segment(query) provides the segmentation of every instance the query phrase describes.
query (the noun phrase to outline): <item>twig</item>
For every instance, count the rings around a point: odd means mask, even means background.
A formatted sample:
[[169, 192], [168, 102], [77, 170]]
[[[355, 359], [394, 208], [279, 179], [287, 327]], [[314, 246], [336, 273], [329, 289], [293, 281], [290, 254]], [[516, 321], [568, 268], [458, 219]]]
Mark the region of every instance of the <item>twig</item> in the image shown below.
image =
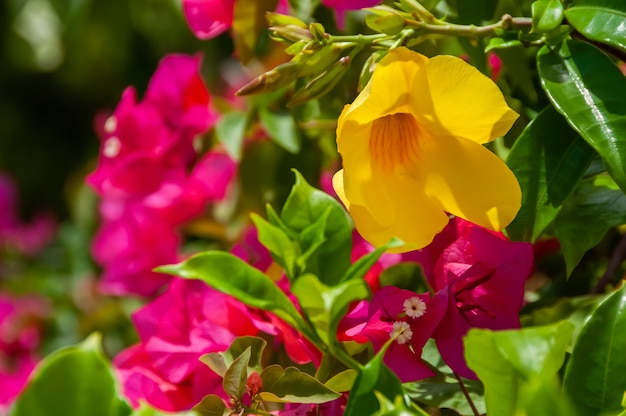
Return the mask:
[[479, 412], [470, 396], [468, 391], [461, 377], [455, 372], [453, 373], [459, 384], [461, 389], [474, 414], [476, 416], [481, 416], [480, 412]]

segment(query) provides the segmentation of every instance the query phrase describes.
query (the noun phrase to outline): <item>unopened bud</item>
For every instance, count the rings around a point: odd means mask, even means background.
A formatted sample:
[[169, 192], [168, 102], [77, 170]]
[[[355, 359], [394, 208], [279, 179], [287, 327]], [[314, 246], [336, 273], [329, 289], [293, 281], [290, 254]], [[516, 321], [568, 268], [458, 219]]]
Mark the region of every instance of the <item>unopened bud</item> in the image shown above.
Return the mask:
[[325, 95], [335, 87], [349, 68], [351, 61], [349, 56], [344, 56], [324, 72], [311, 80], [306, 86], [296, 92], [286, 105], [289, 107], [296, 106]]
[[237, 96], [257, 94], [270, 92], [287, 85], [297, 78], [302, 66], [301, 62], [290, 61], [282, 64], [267, 72], [262, 74], [244, 86], [236, 92]]
[[293, 16], [272, 12], [267, 12], [266, 17], [269, 26], [280, 26], [293, 25], [298, 26], [302, 28], [307, 29], [307, 25], [301, 20]]
[[293, 59], [303, 62], [303, 66], [300, 72], [300, 76], [316, 75], [324, 71], [331, 65], [337, 61], [341, 54], [344, 48], [337, 44], [331, 44], [323, 47], [318, 51], [305, 55], [306, 54], [300, 55]]
[[329, 36], [325, 33], [325, 29], [323, 25], [319, 23], [311, 23], [309, 26], [309, 30], [315, 40], [321, 43], [325, 43], [325, 42], [328, 37]]
[[305, 41], [309, 41], [313, 39], [313, 37], [309, 31], [305, 28], [291, 24], [287, 24], [289, 25], [275, 26], [270, 27], [270, 31], [272, 38], [280, 41], [283, 40], [287, 41], [291, 43], [296, 42], [303, 40]]

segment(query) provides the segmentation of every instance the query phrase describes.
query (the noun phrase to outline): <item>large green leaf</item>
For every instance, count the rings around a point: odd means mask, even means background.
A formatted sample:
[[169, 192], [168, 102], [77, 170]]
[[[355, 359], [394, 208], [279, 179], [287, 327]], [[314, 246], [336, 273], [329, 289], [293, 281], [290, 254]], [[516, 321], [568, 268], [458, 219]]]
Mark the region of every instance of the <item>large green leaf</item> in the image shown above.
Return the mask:
[[626, 3], [622, 0], [576, 0], [565, 10], [565, 15], [569, 23], [578, 31], [590, 39], [608, 44], [626, 51], [626, 26], [624, 22], [626, 19]]
[[[556, 325], [526, 328], [518, 330], [494, 331], [472, 328], [464, 339], [465, 357], [469, 366], [484, 384], [487, 413], [494, 416], [503, 415], [526, 414], [525, 410], [531, 403], [537, 392], [537, 386], [551, 383], [564, 361], [567, 348], [574, 328], [572, 324], [566, 321]], [[553, 400], [562, 400], [555, 396]], [[560, 415], [568, 416], [565, 412]]]
[[538, 0], [532, 3], [532, 17], [533, 23], [532, 32], [544, 33], [549, 32], [555, 29], [560, 25], [563, 18], [563, 6], [560, 0]]
[[623, 286], [598, 306], [584, 326], [578, 337], [573, 349], [564, 377], [564, 389], [568, 394], [578, 410], [581, 416], [602, 415], [616, 415], [623, 410], [621, 404], [623, 395], [626, 390], [626, 334], [626, 286]]
[[274, 260], [281, 265], [288, 277], [291, 279], [295, 278], [295, 266], [297, 257], [296, 246], [284, 230], [277, 226], [272, 224], [256, 214], [252, 213], [251, 218], [257, 229], [259, 241], [269, 250]]
[[204, 281], [212, 287], [224, 293], [231, 295], [248, 305], [272, 312], [306, 336], [316, 339], [315, 335], [304, 321], [291, 301], [266, 275], [232, 254], [220, 251], [207, 251], [195, 255], [178, 264], [162, 266], [156, 269], [160, 272], [167, 273], [191, 279], [199, 279]]
[[554, 231], [560, 243], [565, 260], [568, 276], [570, 274], [582, 258], [585, 252], [598, 244], [610, 228], [626, 223], [626, 195], [620, 190], [612, 179], [606, 175], [601, 175], [592, 179], [582, 181], [580, 186], [568, 201], [554, 222]]
[[552, 50], [545, 46], [539, 51], [537, 58], [538, 67], [542, 85], [555, 107], [593, 148], [598, 152], [605, 162], [608, 171], [622, 189], [626, 191], [626, 79], [609, 57], [593, 46], [576, 40], [566, 40], [559, 48]]
[[351, 260], [352, 227], [346, 212], [336, 199], [321, 191], [310, 186], [299, 172], [295, 171], [296, 180], [291, 192], [285, 203], [281, 212], [281, 218], [286, 226], [300, 235], [303, 245], [319, 239], [314, 239], [306, 231], [322, 217], [327, 215], [323, 232], [324, 244], [319, 245], [315, 253], [309, 253], [304, 271], [317, 275], [326, 285], [335, 285], [350, 266]]
[[522, 205], [515, 219], [506, 229], [512, 239], [534, 242], [554, 219], [565, 201], [587, 169], [595, 155], [594, 151], [553, 107], [549, 106], [542, 111], [526, 128], [515, 143], [507, 158], [507, 164], [515, 174], [522, 190]]
[[116, 378], [113, 373], [110, 363], [105, 359], [100, 346], [100, 336], [92, 335], [81, 344], [64, 348], [49, 355], [39, 364], [27, 387], [18, 398], [11, 414], [15, 416], [82, 416], [86, 415], [103, 416], [116, 416], [129, 415], [131, 411], [130, 407], [122, 400], [116, 384]]

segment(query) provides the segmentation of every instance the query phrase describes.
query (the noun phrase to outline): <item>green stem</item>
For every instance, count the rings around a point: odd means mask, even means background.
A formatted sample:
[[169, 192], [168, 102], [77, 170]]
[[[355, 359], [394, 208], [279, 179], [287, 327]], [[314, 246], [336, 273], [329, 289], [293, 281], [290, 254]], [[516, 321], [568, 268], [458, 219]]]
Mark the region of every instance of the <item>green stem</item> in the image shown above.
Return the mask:
[[475, 416], [480, 416], [480, 412], [479, 412], [470, 396], [468, 391], [461, 377], [455, 372], [453, 373], [458, 382], [461, 389]]
[[419, 35], [429, 34], [455, 36], [477, 38], [495, 36], [498, 30], [530, 29], [532, 26], [532, 19], [524, 17], [513, 17], [506, 13], [498, 22], [483, 26], [467, 25], [463, 25], [447, 23], [438, 20], [434, 23], [429, 23], [422, 21], [407, 21], [408, 24], [417, 29], [415, 34]]
[[329, 35], [327, 42], [330, 43], [348, 42], [357, 44], [363, 46], [369, 45], [375, 41], [383, 39], [390, 39], [394, 37], [383, 33], [378, 34], [366, 35], [359, 34], [355, 35], [347, 35], [343, 36], [339, 35]]

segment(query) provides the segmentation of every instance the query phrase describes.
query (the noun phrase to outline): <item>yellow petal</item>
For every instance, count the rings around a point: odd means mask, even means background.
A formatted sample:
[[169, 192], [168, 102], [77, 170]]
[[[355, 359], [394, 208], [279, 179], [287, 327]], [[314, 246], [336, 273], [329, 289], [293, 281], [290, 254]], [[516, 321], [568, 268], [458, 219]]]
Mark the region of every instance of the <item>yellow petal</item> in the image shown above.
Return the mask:
[[521, 192], [517, 180], [505, 163], [483, 146], [470, 140], [448, 137], [429, 140], [425, 149], [422, 168], [426, 179], [425, 184], [427, 194], [441, 203], [445, 211], [495, 231], [500, 231], [512, 221], [520, 208], [521, 200]]
[[368, 123], [378, 118], [391, 114], [402, 112], [406, 113], [411, 112], [410, 106], [414, 80], [417, 73], [429, 59], [404, 47], [400, 47], [390, 51], [377, 65], [370, 81], [366, 87], [353, 102], [349, 110], [343, 116], [363, 124]]
[[[377, 197], [376, 203], [383, 203], [388, 202], [393, 208], [392, 212], [383, 213], [383, 218], [373, 216], [371, 206], [365, 207], [351, 203], [349, 210], [357, 229], [364, 239], [377, 247], [384, 244], [394, 237], [400, 238], [406, 245], [392, 251], [401, 252], [422, 248], [431, 243], [436, 234], [440, 232], [448, 222], [448, 218], [439, 204], [425, 194], [423, 187], [410, 177], [404, 176], [399, 177], [383, 176], [376, 187], [372, 187], [366, 191]], [[388, 197], [389, 201], [382, 201]]]
[[414, 113], [420, 124], [434, 137], [444, 137], [448, 136], [461, 137], [480, 143], [485, 143], [505, 134], [510, 128], [518, 116], [506, 103], [502, 94], [495, 83], [476, 69], [459, 58], [448, 56], [437, 56], [430, 59], [418, 73], [415, 82], [415, 92], [412, 96]]

